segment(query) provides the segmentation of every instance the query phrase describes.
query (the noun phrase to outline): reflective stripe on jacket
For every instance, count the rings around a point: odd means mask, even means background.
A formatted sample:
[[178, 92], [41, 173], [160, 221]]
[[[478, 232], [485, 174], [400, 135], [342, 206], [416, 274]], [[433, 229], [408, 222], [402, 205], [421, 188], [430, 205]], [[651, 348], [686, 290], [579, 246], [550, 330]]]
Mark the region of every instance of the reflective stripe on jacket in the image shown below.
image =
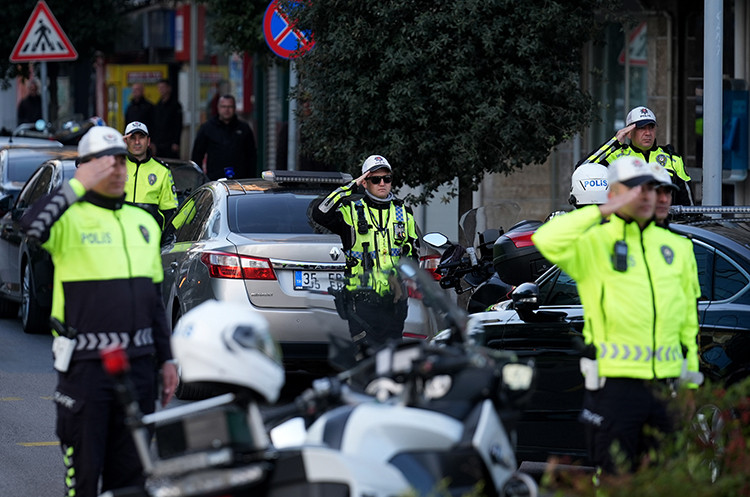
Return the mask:
[[[655, 144], [650, 150], [643, 151], [631, 144], [627, 144], [621, 145], [616, 139], [612, 139], [603, 145], [593, 153], [585, 162], [595, 161], [606, 165], [610, 164], [619, 157], [628, 156], [635, 156], [641, 158], [646, 162], [656, 162], [668, 170], [671, 174], [675, 174], [681, 179], [686, 182], [692, 179], [687, 173], [681, 156], [667, 150]], [[610, 152], [607, 151], [608, 148], [613, 148]]]
[[[692, 242], [650, 222], [642, 231], [636, 222], [628, 222], [613, 214], [608, 222], [602, 222], [598, 206], [591, 205], [552, 219], [540, 227], [532, 238], [542, 255], [565, 271], [576, 280], [581, 301], [584, 307], [584, 340], [596, 346], [600, 376], [608, 377], [625, 377], [646, 379], [680, 377], [685, 347], [689, 371], [698, 371], [697, 338], [698, 329], [697, 302], [700, 293]], [[616, 271], [613, 264], [614, 243], [623, 239], [627, 244], [627, 271]]]

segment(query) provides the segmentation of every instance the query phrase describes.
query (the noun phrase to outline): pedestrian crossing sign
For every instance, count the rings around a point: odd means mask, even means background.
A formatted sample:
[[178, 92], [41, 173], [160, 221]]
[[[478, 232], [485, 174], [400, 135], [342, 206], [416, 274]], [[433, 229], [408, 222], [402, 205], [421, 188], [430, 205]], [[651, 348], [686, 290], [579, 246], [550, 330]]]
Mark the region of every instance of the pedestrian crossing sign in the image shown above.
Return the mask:
[[37, 4], [21, 34], [10, 56], [10, 62], [62, 61], [76, 60], [79, 56], [45, 2], [40, 0]]

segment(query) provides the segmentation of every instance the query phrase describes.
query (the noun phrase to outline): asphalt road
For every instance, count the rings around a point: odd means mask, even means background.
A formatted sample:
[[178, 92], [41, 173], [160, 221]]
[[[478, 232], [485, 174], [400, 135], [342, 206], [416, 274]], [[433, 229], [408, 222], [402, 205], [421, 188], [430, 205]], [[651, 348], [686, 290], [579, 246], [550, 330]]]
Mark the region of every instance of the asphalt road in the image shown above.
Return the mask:
[[0, 495], [49, 496], [61, 496], [64, 492], [63, 480], [64, 470], [61, 453], [55, 432], [55, 411], [51, 397], [54, 391], [56, 376], [53, 369], [50, 349], [52, 340], [51, 336], [24, 335], [18, 320], [0, 320], [0, 462]]
[[[0, 496], [58, 497], [64, 494], [64, 467], [57, 437], [55, 433], [55, 408], [51, 399], [56, 385], [56, 374], [52, 366], [51, 346], [52, 336], [24, 335], [18, 320], [0, 319]], [[294, 373], [289, 376], [281, 398], [289, 401], [310, 384], [312, 377], [304, 374]], [[183, 403], [175, 399], [169, 407]]]

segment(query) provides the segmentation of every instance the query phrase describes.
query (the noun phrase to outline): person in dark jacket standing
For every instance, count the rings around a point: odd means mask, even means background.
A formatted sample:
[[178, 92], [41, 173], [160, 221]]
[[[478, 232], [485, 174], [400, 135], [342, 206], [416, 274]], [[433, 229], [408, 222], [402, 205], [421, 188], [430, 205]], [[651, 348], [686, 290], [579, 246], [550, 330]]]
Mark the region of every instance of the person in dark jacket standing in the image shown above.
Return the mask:
[[117, 344], [127, 351], [131, 365], [131, 377], [137, 392], [137, 402], [144, 413], [154, 412], [157, 395], [157, 367], [162, 369], [162, 406], [170, 401], [178, 382], [177, 368], [172, 359], [169, 328], [161, 296], [162, 267], [159, 248], [160, 228], [150, 214], [139, 208], [124, 203], [124, 190], [127, 176], [126, 159], [127, 147], [120, 132], [105, 126], [95, 126], [84, 135], [78, 145], [80, 164], [73, 178], [33, 205], [22, 218], [22, 225], [29, 238], [49, 252], [55, 267], [51, 319], [55, 322], [53, 348], [58, 381], [53, 397], [57, 410], [56, 430], [65, 466], [66, 496], [93, 497], [105, 491], [144, 484], [143, 472], [133, 440], [125, 425], [125, 414], [117, 398], [115, 383], [103, 370], [99, 352]]
[[149, 128], [153, 128], [154, 104], [144, 97], [144, 86], [140, 83], [134, 83], [131, 88], [131, 98], [125, 114], [125, 123], [140, 122], [144, 124]]
[[20, 101], [17, 111], [17, 124], [19, 125], [25, 123], [33, 123], [42, 118], [42, 99], [39, 90], [39, 83], [34, 79], [30, 79], [27, 84], [28, 95]]
[[156, 105], [154, 111], [153, 127], [149, 126], [151, 133], [152, 151], [154, 156], [166, 158], [179, 158], [181, 135], [183, 125], [182, 116], [182, 108], [176, 97], [172, 93], [172, 87], [167, 79], [161, 79], [157, 85], [160, 95], [160, 100]]
[[242, 121], [237, 117], [235, 98], [231, 95], [223, 95], [218, 101], [218, 115], [204, 123], [200, 128], [196, 136], [191, 156], [192, 160], [202, 167], [204, 172], [212, 180], [223, 178], [246, 178], [256, 176], [256, 162], [257, 164], [255, 137], [248, 123]]

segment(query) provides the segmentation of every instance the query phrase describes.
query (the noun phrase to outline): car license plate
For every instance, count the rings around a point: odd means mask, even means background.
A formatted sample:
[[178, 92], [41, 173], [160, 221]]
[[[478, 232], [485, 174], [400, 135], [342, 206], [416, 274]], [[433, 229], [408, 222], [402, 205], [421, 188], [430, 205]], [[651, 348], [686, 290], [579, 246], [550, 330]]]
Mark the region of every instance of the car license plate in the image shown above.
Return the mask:
[[344, 274], [340, 272], [306, 271], [297, 270], [294, 274], [294, 290], [303, 290], [323, 292], [327, 292], [330, 286], [337, 290], [344, 286]]

